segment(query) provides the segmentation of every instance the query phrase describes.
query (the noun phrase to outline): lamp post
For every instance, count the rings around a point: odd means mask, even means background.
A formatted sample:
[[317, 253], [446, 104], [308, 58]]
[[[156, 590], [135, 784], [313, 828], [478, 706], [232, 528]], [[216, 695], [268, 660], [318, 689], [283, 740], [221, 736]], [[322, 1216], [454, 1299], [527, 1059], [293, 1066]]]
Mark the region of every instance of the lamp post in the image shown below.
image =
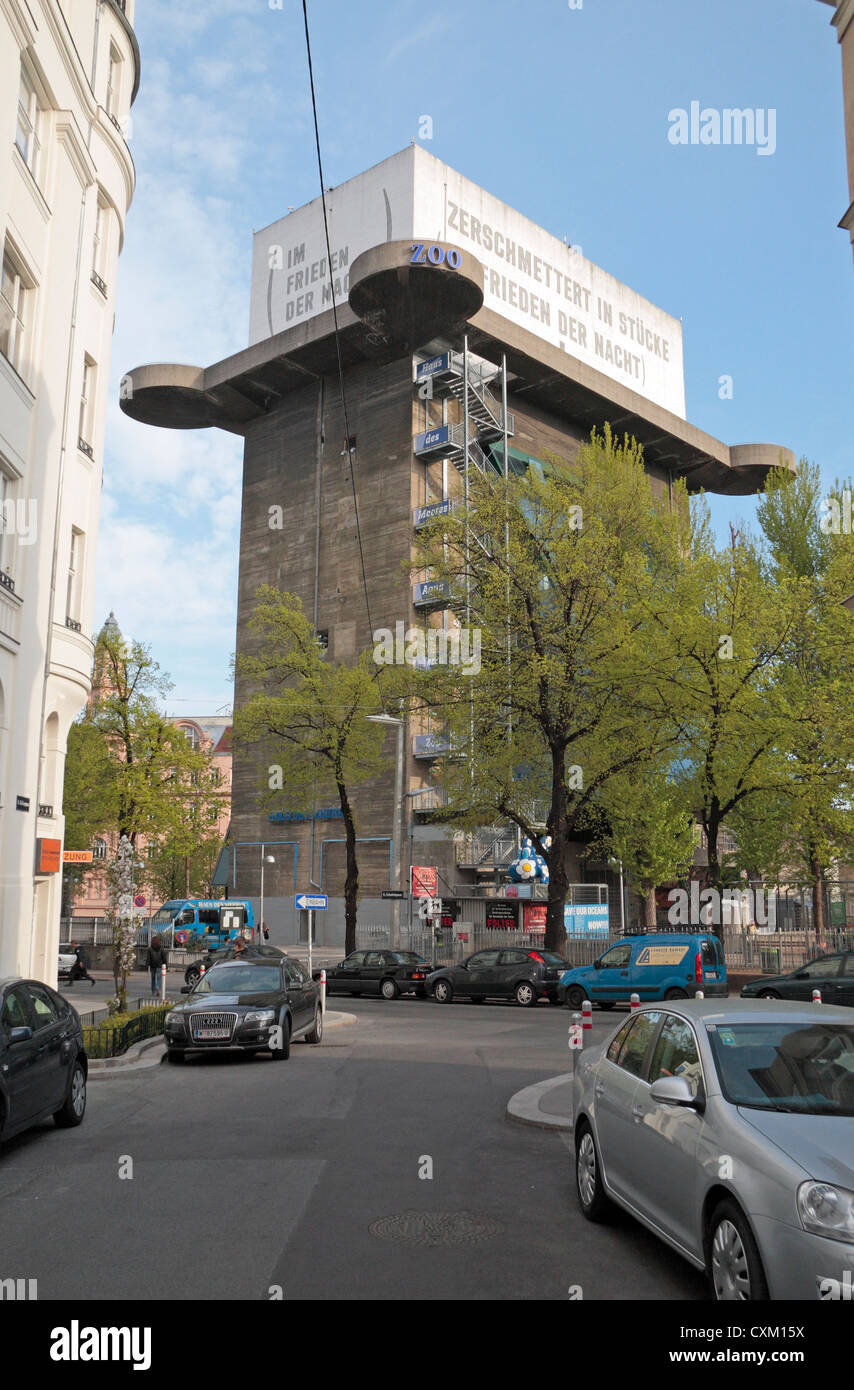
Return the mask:
[[276, 863], [274, 856], [270, 855], [265, 855], [265, 846], [262, 842], [261, 849], [261, 867], [260, 890], [260, 916], [258, 928], [258, 940], [263, 942], [264, 902], [264, 870], [265, 862]]
[[[401, 845], [400, 840], [404, 752], [404, 735], [405, 723], [404, 719], [384, 713], [380, 715], [365, 716], [368, 721], [397, 729], [395, 780], [392, 837], [392, 885], [398, 892], [401, 888]], [[391, 949], [396, 951], [400, 945], [400, 900], [396, 898], [392, 902]]]

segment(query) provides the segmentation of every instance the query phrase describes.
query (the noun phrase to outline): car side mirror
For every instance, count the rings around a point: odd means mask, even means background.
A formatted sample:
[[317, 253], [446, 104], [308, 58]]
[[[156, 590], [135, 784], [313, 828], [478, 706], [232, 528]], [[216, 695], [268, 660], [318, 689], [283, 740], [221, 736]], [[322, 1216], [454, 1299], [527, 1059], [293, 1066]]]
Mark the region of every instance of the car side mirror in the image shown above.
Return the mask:
[[679, 1107], [702, 1108], [702, 1104], [694, 1094], [686, 1078], [682, 1076], [660, 1077], [653, 1083], [650, 1090], [650, 1098], [657, 1103]]
[[31, 1040], [33, 1036], [33, 1031], [31, 1027], [27, 1026], [19, 1026], [11, 1029], [9, 1037], [9, 1045], [12, 1046]]
[[601, 959], [596, 959], [593, 963], [593, 968], [597, 969], [597, 970], [602, 968], [602, 963]]
[[809, 978], [806, 972], [800, 972], [795, 975], [794, 979], [803, 980]]

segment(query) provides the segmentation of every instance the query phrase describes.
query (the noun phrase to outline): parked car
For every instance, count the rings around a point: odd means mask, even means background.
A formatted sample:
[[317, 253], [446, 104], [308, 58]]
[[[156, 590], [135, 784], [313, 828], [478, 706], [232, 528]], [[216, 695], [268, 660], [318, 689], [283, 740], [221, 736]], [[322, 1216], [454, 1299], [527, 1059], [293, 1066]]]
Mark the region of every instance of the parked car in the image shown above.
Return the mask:
[[[346, 957], [337, 965], [326, 971], [326, 984], [327, 994], [377, 995], [390, 1000], [405, 992], [412, 992], [421, 997], [426, 996], [426, 982], [433, 966], [417, 953], [408, 951], [382, 950], [357, 951]], [[314, 978], [319, 981], [320, 969], [313, 971]]]
[[182, 1062], [188, 1052], [235, 1049], [255, 1053], [268, 1050], [276, 1061], [289, 1058], [291, 1041], [301, 1038], [316, 1045], [322, 1041], [323, 1023], [319, 988], [299, 962], [285, 955], [261, 956], [218, 962], [193, 986], [184, 986], [182, 992], [190, 997], [172, 1009], [165, 1020], [165, 1037], [169, 1062]]
[[577, 1060], [574, 1088], [576, 1186], [582, 1213], [593, 1222], [604, 1218], [612, 1202], [624, 1208], [709, 1277], [711, 1297], [722, 1302], [828, 1298], [854, 1276], [854, 1013], [820, 1005], [696, 999], [645, 1007], [622, 1022], [601, 1047], [582, 1052]]
[[79, 1017], [71, 1005], [46, 984], [34, 980], [8, 979], [0, 982], [0, 1142], [52, 1116], [56, 1124], [63, 1128], [80, 1125], [85, 1113], [88, 1064]]
[[811, 1001], [813, 989], [819, 989], [822, 996], [822, 1003], [843, 1005], [849, 1007], [854, 1005], [854, 951], [818, 957], [786, 974], [774, 976], [764, 976], [745, 985], [741, 992], [741, 998], [779, 999]]
[[614, 1008], [615, 1003], [629, 1002], [632, 993], [637, 993], [641, 1003], [694, 996], [699, 989], [708, 997], [725, 998], [728, 993], [726, 967], [722, 943], [712, 932], [694, 933], [653, 933], [624, 938], [610, 947], [590, 965], [569, 969], [560, 981], [560, 999], [572, 1008], [579, 1009], [587, 998], [604, 1009]]
[[442, 968], [428, 976], [427, 989], [439, 1003], [449, 1003], [457, 996], [479, 1001], [491, 997], [513, 999], [524, 1008], [532, 1006], [545, 997], [552, 1003], [559, 1003], [558, 988], [560, 980], [568, 967], [568, 962], [557, 953], [546, 949], [519, 946], [481, 950], [456, 965]]
[[[193, 962], [186, 967], [184, 979], [187, 985], [192, 986], [197, 983], [203, 973], [202, 966], [206, 972], [215, 964], [235, 958], [234, 946], [230, 945], [214, 952], [210, 952], [201, 959]], [[247, 946], [247, 958], [265, 957], [282, 959], [286, 954], [281, 948], [264, 945], [251, 945]]]

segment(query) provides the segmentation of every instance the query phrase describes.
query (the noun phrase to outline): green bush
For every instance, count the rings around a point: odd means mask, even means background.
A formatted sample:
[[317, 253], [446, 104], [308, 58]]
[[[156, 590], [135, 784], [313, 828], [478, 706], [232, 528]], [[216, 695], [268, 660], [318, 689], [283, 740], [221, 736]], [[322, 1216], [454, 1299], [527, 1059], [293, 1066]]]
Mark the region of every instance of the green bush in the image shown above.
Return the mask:
[[134, 1013], [115, 1013], [102, 1023], [83, 1027], [84, 1045], [89, 1058], [106, 1058], [122, 1055], [133, 1044], [144, 1039], [157, 1036], [162, 1033], [166, 1016], [174, 1006], [173, 1001], [163, 1004], [146, 1006]]

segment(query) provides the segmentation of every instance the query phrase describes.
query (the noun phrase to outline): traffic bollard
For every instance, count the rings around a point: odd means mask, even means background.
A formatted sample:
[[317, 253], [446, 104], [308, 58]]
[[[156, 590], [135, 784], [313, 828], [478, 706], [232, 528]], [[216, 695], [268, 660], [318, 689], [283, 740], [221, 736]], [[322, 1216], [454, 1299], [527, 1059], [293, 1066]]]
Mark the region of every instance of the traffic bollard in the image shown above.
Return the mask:
[[640, 1001], [638, 993], [632, 993], [630, 996], [630, 1011], [633, 1012], [637, 1011], [640, 1007]]
[[822, 998], [821, 991], [816, 988], [812, 990], [812, 1002], [820, 1004], [822, 1003]]
[[574, 1013], [569, 1029], [568, 1044], [572, 1057], [571, 1082], [570, 1121], [574, 1128], [575, 1092], [576, 1057], [577, 1052], [583, 1050], [583, 1036], [584, 1026], [581, 1014]]
[[167, 968], [165, 962], [161, 968], [161, 999], [165, 1002], [167, 989]]
[[592, 1002], [588, 999], [584, 999], [582, 1006], [582, 1026], [584, 1031], [592, 1030]]
[[698, 989], [695, 993], [695, 999], [703, 1000], [705, 998], [704, 991]]
[[320, 995], [321, 1009], [322, 1013], [326, 1013], [326, 971], [323, 967], [320, 972]]

